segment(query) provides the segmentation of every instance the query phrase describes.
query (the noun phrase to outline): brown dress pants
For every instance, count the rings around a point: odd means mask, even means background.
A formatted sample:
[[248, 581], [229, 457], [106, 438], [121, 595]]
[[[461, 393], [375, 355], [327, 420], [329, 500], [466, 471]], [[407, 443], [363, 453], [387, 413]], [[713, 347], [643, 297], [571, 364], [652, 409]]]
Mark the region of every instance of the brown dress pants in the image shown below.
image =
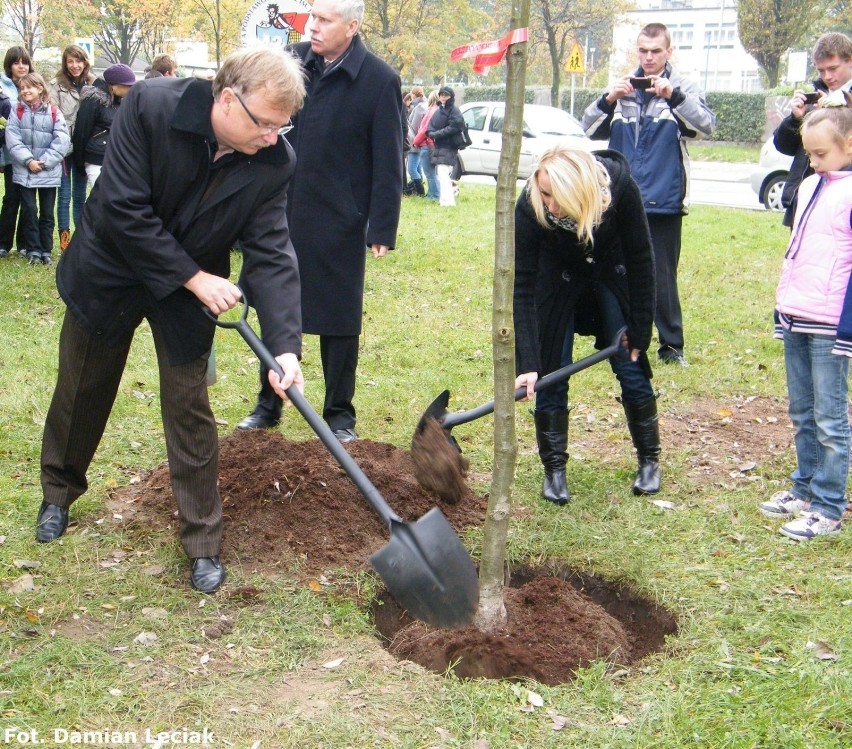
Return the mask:
[[[69, 507], [88, 487], [86, 473], [102, 437], [119, 388], [133, 336], [132, 331], [119, 347], [108, 347], [81, 326], [70, 311], [66, 311], [60, 336], [58, 381], [46, 419], [41, 456], [41, 482], [45, 501], [61, 507]], [[218, 453], [218, 433], [209, 402], [206, 381], [207, 355], [182, 366], [170, 366], [162, 333], [151, 325], [159, 367], [161, 409], [172, 488], [179, 511], [181, 544], [189, 558], [219, 555], [222, 536], [222, 507], [217, 485]]]

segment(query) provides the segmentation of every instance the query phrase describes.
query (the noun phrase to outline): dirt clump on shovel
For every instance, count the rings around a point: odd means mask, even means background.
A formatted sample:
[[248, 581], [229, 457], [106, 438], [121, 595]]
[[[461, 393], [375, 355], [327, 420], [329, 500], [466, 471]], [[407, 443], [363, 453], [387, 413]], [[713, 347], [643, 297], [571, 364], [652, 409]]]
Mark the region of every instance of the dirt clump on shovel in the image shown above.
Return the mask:
[[469, 467], [469, 461], [451, 442], [444, 430], [436, 419], [427, 419], [423, 428], [416, 431], [412, 441], [411, 454], [416, 479], [425, 490], [431, 492], [448, 504], [456, 504], [464, 497], [467, 487], [465, 481]]

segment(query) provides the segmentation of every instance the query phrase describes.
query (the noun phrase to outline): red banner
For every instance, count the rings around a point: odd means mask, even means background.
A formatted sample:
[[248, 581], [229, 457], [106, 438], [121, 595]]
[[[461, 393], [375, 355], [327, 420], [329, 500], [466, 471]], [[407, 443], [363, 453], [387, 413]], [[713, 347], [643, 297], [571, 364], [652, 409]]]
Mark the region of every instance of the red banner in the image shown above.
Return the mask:
[[508, 47], [512, 44], [526, 42], [528, 38], [528, 29], [525, 27], [512, 30], [500, 39], [491, 41], [474, 43], [458, 47], [452, 51], [450, 57], [451, 61], [467, 58], [474, 58], [473, 71], [478, 74], [483, 74], [491, 67], [499, 63], [503, 58]]

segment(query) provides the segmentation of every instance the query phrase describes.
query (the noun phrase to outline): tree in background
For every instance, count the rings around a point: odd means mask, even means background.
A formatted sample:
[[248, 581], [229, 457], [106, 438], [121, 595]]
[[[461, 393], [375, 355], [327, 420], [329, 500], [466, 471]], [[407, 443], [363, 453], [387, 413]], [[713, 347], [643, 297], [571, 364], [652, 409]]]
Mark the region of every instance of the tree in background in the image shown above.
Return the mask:
[[188, 0], [185, 4], [185, 10], [191, 20], [195, 34], [202, 38], [213, 52], [217, 69], [223, 59], [240, 46], [241, 23], [251, 4], [250, 0]]
[[43, 17], [45, 10], [45, 0], [3, 0], [2, 6], [5, 16], [10, 20], [3, 24], [13, 30], [22, 39], [22, 45], [32, 55], [39, 45], [43, 30]]
[[365, 14], [362, 35], [370, 50], [398, 71], [405, 80], [422, 80], [429, 84], [445, 80], [466, 80], [470, 73], [470, 64], [451, 64], [448, 57], [452, 49], [466, 42], [491, 38], [496, 28], [494, 19], [480, 3], [463, 0], [416, 0], [410, 3], [403, 0], [366, 0]]
[[609, 2], [597, 0], [535, 0], [531, 31], [532, 36], [544, 40], [550, 65], [551, 101], [552, 106], [559, 107], [559, 94], [562, 71], [575, 41], [579, 43], [586, 33], [594, 34], [603, 26], [611, 26], [616, 16], [628, 8], [628, 4], [622, 0], [613, 0]]
[[743, 47], [757, 62], [766, 79], [767, 86], [772, 89], [779, 84], [781, 60], [791, 48], [797, 47], [810, 37], [817, 24], [825, 24], [827, 8], [825, 2], [809, 0], [739, 0], [738, 11], [738, 34]]

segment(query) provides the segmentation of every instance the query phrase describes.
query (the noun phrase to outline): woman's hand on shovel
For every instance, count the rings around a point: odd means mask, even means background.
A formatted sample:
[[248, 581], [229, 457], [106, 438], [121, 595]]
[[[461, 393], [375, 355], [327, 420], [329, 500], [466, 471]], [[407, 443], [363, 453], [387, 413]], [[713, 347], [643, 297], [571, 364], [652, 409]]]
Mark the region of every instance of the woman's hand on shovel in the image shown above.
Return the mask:
[[538, 372], [529, 372], [517, 376], [515, 382], [515, 389], [522, 388], [526, 388], [526, 396], [520, 400], [522, 401], [527, 401], [533, 399], [535, 392], [534, 388], [538, 378]]
[[269, 369], [269, 383], [279, 397], [283, 398], [285, 402], [289, 403], [285, 390], [294, 385], [301, 393], [304, 389], [304, 377], [298, 359], [295, 354], [290, 353], [286, 353], [274, 358], [283, 369], [284, 375], [283, 381], [275, 371]]

